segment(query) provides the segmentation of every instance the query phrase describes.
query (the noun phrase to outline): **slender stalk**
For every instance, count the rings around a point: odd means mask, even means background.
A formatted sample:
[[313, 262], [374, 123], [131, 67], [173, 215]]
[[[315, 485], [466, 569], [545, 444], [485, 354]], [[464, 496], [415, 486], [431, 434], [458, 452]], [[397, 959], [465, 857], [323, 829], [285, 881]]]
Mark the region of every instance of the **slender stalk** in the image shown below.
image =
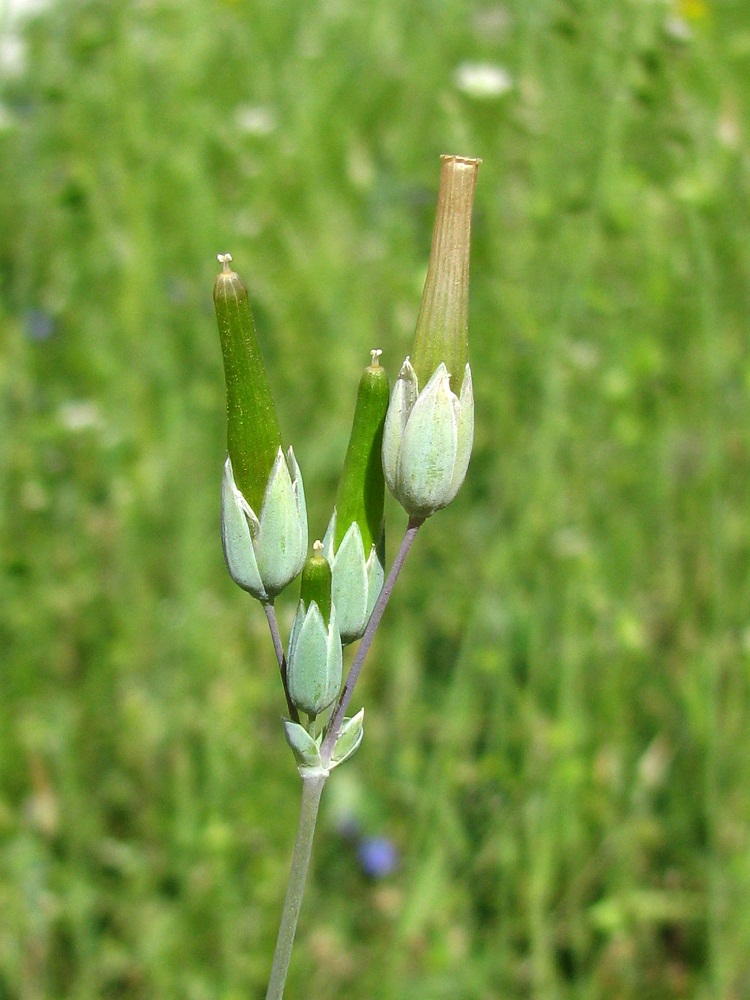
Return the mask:
[[294, 849], [288, 885], [284, 903], [267, 993], [266, 1000], [282, 1000], [284, 988], [290, 963], [294, 938], [310, 861], [314, 834], [321, 796], [328, 772], [319, 773], [302, 777], [302, 797], [299, 823]]
[[[314, 774], [302, 775], [303, 784], [300, 817], [287, 890], [285, 898], [266, 1000], [283, 1000], [283, 992], [290, 963], [294, 938], [310, 861], [315, 828], [321, 795], [328, 774], [325, 770]], [[410, 519], [396, 557], [377, 601], [329, 725], [321, 751], [324, 768], [329, 760], [356, 683], [374, 636], [401, 570], [423, 520]], [[298, 721], [298, 716], [289, 697], [286, 681], [286, 661], [281, 643], [273, 605], [269, 603], [263, 605], [271, 632], [291, 717]]]
[[403, 537], [396, 557], [376, 603], [352, 664], [335, 710], [332, 715], [320, 752], [324, 767], [328, 764], [347, 709], [364, 662], [403, 565], [414, 541], [418, 530], [425, 519], [411, 518]]
[[290, 719], [295, 722], [299, 722], [299, 714], [290, 697], [287, 681], [287, 664], [276, 617], [273, 602], [263, 602], [263, 606], [267, 619], [278, 664]]

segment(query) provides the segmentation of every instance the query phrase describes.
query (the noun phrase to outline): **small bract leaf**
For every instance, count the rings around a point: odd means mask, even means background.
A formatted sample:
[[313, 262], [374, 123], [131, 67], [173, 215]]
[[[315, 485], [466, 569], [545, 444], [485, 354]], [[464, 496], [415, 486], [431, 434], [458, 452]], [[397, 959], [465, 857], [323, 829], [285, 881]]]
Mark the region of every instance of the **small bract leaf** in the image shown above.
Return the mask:
[[363, 739], [363, 730], [364, 708], [351, 718], [345, 718], [333, 748], [331, 767], [337, 766], [351, 757], [357, 750]]
[[322, 766], [321, 760], [317, 743], [303, 726], [283, 717], [283, 722], [286, 740], [292, 750], [298, 767], [313, 768]]

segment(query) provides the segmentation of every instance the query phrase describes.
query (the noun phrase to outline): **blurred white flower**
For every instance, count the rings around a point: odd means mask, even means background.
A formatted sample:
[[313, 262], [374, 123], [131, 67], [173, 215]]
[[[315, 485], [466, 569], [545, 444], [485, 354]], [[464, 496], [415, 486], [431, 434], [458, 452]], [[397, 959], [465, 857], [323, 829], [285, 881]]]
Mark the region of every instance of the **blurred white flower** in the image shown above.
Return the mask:
[[486, 63], [464, 62], [457, 67], [454, 73], [454, 83], [458, 90], [473, 98], [480, 100], [486, 100], [501, 97], [513, 88], [513, 80], [509, 72], [503, 67], [496, 64]]
[[10, 21], [16, 22], [24, 16], [33, 16], [44, 12], [50, 5], [49, 0], [8, 0], [5, 9], [6, 15]]
[[103, 425], [103, 420], [99, 409], [94, 402], [82, 400], [73, 400], [60, 405], [58, 412], [58, 418], [61, 424], [68, 430], [73, 433], [100, 429]]
[[693, 29], [685, 18], [677, 15], [668, 15], [663, 22], [663, 32], [670, 41], [682, 44], [687, 44], [693, 40]]
[[266, 136], [275, 131], [277, 124], [276, 116], [272, 109], [265, 106], [241, 105], [236, 109], [235, 118], [239, 129], [247, 135]]
[[26, 49], [24, 41], [15, 33], [10, 33], [0, 39], [0, 73], [7, 77], [19, 77], [26, 68]]
[[20, 76], [25, 70], [27, 65], [26, 45], [19, 30], [22, 22], [43, 12], [49, 7], [49, 0], [5, 0], [4, 4], [0, 3], [0, 18], [3, 30], [0, 39], [0, 75], [8, 77]]

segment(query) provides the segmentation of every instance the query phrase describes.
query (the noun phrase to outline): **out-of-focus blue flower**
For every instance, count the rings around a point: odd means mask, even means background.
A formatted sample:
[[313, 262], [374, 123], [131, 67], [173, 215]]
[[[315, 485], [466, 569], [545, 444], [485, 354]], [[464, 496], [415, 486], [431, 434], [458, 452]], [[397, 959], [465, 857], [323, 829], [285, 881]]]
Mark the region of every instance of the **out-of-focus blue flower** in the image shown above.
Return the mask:
[[373, 879], [378, 880], [390, 875], [398, 868], [399, 858], [396, 846], [389, 838], [381, 836], [372, 836], [361, 839], [357, 852], [359, 862], [364, 874]]
[[344, 840], [351, 842], [356, 841], [360, 833], [360, 823], [358, 818], [353, 812], [342, 812], [335, 820], [335, 829], [338, 835]]
[[24, 312], [24, 328], [27, 336], [31, 341], [42, 342], [48, 340], [55, 331], [55, 320], [50, 314], [39, 308], [30, 308]]

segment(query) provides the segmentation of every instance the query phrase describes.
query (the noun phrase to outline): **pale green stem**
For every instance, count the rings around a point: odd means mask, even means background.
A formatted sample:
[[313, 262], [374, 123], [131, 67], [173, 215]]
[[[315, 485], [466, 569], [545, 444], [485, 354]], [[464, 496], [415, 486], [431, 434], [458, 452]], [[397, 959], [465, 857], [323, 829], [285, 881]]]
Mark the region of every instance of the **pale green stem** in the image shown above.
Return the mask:
[[302, 795], [300, 816], [290, 873], [267, 993], [266, 1000], [282, 1000], [291, 957], [297, 923], [308, 871], [321, 794], [328, 775], [325, 770], [302, 778]]

